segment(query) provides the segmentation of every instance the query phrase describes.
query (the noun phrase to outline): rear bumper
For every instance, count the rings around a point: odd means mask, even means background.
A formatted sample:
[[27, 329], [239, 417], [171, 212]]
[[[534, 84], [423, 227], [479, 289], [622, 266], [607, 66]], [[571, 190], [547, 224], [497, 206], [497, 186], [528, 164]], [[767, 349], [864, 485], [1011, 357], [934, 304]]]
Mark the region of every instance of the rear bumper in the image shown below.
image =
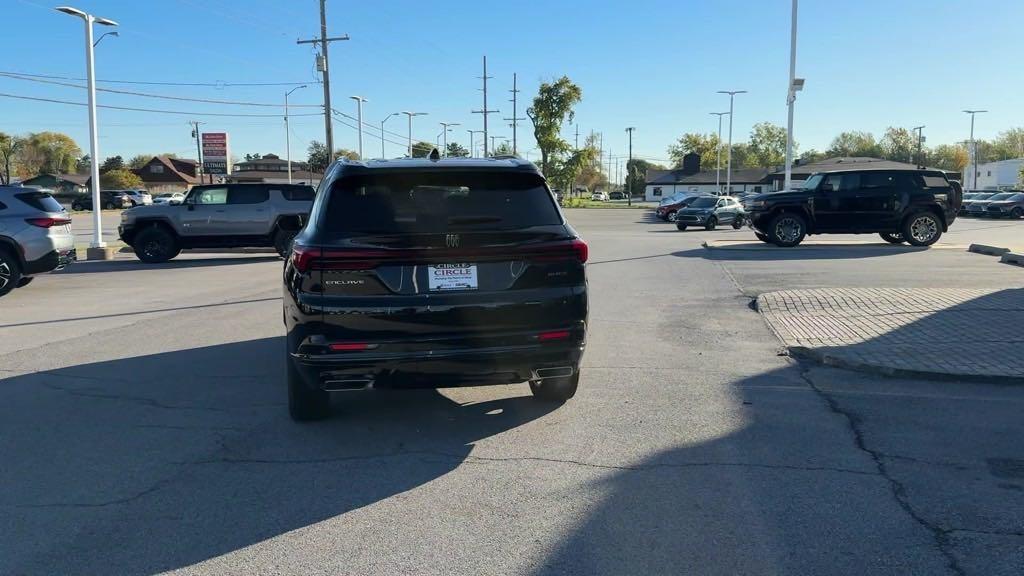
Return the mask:
[[71, 250], [53, 251], [36, 260], [25, 262], [23, 274], [27, 275], [34, 275], [62, 269], [76, 260], [76, 253], [74, 249]]
[[350, 380], [364, 380], [372, 383], [372, 387], [395, 388], [432, 388], [519, 383], [532, 379], [537, 369], [571, 367], [575, 372], [581, 362], [585, 346], [583, 342], [577, 341], [521, 345], [382, 353], [370, 350], [364, 351], [321, 354], [305, 354], [289, 351], [289, 361], [293, 362], [305, 384], [311, 388], [332, 388], [331, 382]]

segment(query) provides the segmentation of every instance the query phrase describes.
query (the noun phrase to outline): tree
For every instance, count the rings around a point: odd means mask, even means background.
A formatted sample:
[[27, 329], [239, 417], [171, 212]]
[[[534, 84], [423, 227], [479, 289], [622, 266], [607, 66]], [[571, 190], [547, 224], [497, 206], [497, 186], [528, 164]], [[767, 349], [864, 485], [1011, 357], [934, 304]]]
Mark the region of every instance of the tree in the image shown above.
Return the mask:
[[874, 136], [868, 132], [850, 131], [841, 133], [835, 137], [826, 153], [827, 157], [881, 157], [882, 151]]
[[[715, 169], [717, 165], [718, 153], [720, 142], [717, 134], [686, 133], [678, 139], [676, 143], [669, 146], [668, 153], [676, 168], [681, 167], [683, 163], [683, 158], [686, 154], [695, 153], [700, 155], [702, 170]], [[726, 167], [726, 150], [722, 149], [722, 169]]]
[[41, 173], [65, 173], [73, 171], [76, 166], [76, 161], [82, 153], [75, 141], [65, 134], [54, 132], [42, 132], [29, 134], [21, 148], [19, 156], [22, 172], [29, 176]]
[[464, 147], [460, 144], [456, 142], [449, 142], [447, 146], [446, 152], [446, 156], [453, 157], [469, 157], [469, 151]]
[[18, 151], [23, 144], [22, 139], [15, 136], [8, 135], [0, 132], [0, 185], [9, 185], [11, 181], [12, 173]]
[[627, 191], [633, 194], [643, 193], [646, 183], [646, 175], [648, 170], [665, 170], [666, 168], [660, 165], [651, 163], [645, 160], [635, 158], [627, 161], [625, 185]]
[[1018, 186], [1024, 187], [1024, 164], [1022, 164], [1020, 170], [1019, 168], [1018, 177]]
[[119, 155], [106, 158], [101, 165], [99, 169], [101, 174], [114, 170], [121, 170], [125, 169], [125, 164], [122, 157]]
[[423, 158], [428, 156], [435, 147], [435, 145], [431, 143], [423, 141], [418, 141], [413, 144], [412, 149], [412, 158]]
[[811, 149], [800, 155], [799, 159], [801, 164], [806, 164], [820, 161], [826, 159], [826, 154], [822, 152], [818, 151], [814, 149]]
[[531, 106], [526, 111], [534, 127], [534, 136], [541, 153], [541, 172], [547, 175], [552, 157], [559, 156], [570, 151], [570, 145], [560, 137], [562, 125], [566, 122], [572, 122], [574, 118], [574, 108], [582, 99], [582, 89], [564, 75], [553, 83], [545, 82], [541, 84]]
[[556, 187], [574, 193], [573, 186], [585, 186], [590, 190], [607, 181], [597, 165], [598, 151], [596, 143], [596, 136], [588, 136], [583, 147], [570, 153], [566, 156], [554, 156], [549, 161], [549, 179]]
[[137, 169], [141, 168], [147, 164], [154, 156], [140, 154], [132, 157], [127, 163], [127, 167], [131, 169]]
[[[326, 145], [319, 141], [313, 140], [308, 147], [308, 157], [307, 162], [309, 166], [309, 170], [313, 172], [324, 172], [330, 163], [328, 157]], [[334, 152], [332, 161], [343, 157], [349, 159], [354, 160], [358, 159], [358, 154], [350, 150], [343, 149], [339, 149]]]
[[[785, 160], [787, 133], [785, 128], [766, 122], [762, 122], [754, 125], [751, 132], [748, 146], [753, 164], [760, 167], [767, 168], [783, 165]], [[794, 141], [794, 152], [797, 147]]]
[[968, 154], [966, 148], [961, 145], [953, 145], [943, 144], [925, 151], [925, 164], [931, 167], [938, 168], [951, 171], [962, 172], [968, 163]]
[[491, 151], [491, 156], [509, 156], [513, 155], [513, 151], [511, 145], [507, 142], [503, 142], [492, 150]]
[[76, 174], [84, 175], [89, 173], [91, 168], [91, 159], [89, 154], [85, 154], [76, 160], [75, 171]]
[[999, 159], [1024, 158], [1024, 128], [1017, 127], [1001, 132], [993, 143], [993, 154], [990, 158]]
[[102, 174], [100, 178], [101, 187], [105, 189], [136, 189], [144, 187], [144, 183], [140, 177], [128, 170], [123, 169], [113, 169]]
[[898, 128], [889, 126], [879, 144], [883, 154], [883, 158], [893, 161], [909, 163], [913, 161], [917, 146], [917, 138], [904, 128]]
[[250, 154], [246, 153], [244, 156], [245, 161], [248, 162], [259, 160], [262, 158], [262, 155], [258, 153], [254, 153]]

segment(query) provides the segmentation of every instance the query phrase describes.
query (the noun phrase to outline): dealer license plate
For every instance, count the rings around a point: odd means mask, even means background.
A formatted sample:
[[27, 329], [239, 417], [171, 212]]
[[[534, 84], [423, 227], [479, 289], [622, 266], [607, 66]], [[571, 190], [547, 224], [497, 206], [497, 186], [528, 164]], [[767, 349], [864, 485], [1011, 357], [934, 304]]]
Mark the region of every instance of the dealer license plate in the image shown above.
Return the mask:
[[441, 264], [428, 266], [428, 285], [430, 291], [476, 290], [478, 286], [477, 266], [473, 264], [461, 263]]

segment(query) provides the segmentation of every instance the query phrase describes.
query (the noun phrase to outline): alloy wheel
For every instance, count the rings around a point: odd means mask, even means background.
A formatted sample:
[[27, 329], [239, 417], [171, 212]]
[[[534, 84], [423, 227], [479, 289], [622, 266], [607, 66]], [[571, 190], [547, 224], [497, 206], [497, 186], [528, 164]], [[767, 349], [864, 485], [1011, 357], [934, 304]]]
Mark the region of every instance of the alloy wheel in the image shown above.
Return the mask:
[[802, 224], [794, 218], [788, 217], [778, 221], [776, 225], [775, 236], [781, 241], [787, 243], [796, 241], [800, 236], [802, 232]]
[[925, 243], [931, 240], [938, 232], [938, 227], [934, 218], [930, 216], [920, 216], [911, 223], [910, 230], [911, 234], [916, 241]]
[[143, 245], [142, 250], [147, 257], [156, 259], [163, 258], [167, 252], [167, 248], [164, 243], [157, 240], [150, 240]]
[[8, 263], [0, 261], [0, 291], [4, 288], [9, 284], [11, 280], [12, 272], [10, 267]]

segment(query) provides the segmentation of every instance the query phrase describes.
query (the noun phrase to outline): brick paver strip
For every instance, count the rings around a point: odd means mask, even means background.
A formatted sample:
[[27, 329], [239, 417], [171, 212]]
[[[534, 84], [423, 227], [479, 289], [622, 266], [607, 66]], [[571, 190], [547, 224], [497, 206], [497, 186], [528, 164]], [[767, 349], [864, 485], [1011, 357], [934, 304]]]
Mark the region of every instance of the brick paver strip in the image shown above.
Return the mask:
[[942, 377], [985, 380], [1008, 380], [1024, 382], [1024, 288], [1000, 290], [870, 288], [866, 289], [822, 289], [781, 291], [762, 294], [757, 301], [758, 310], [793, 355], [832, 365], [894, 375]]

